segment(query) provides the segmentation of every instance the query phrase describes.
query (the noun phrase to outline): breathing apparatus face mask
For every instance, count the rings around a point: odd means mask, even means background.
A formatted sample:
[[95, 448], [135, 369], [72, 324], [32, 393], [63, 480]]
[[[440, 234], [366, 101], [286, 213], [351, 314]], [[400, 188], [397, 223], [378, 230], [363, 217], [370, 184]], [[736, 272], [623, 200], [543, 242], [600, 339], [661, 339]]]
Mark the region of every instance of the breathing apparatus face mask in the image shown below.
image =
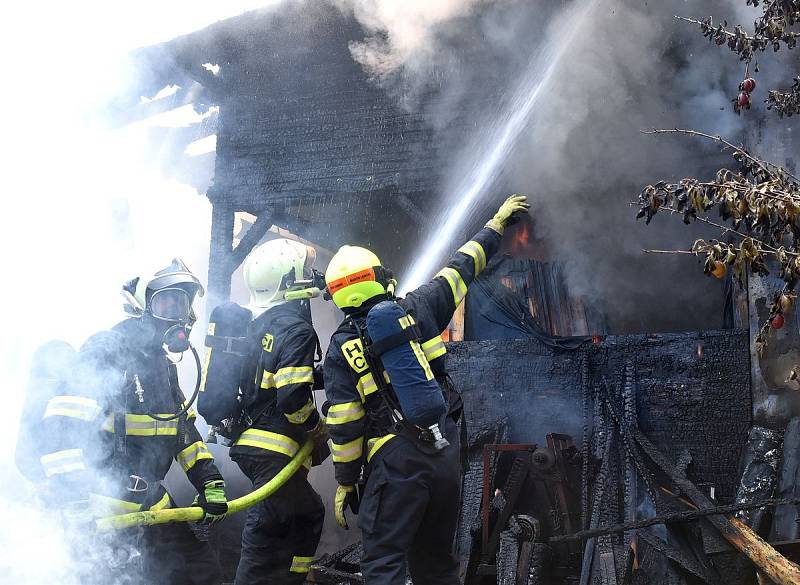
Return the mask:
[[148, 305], [148, 312], [159, 332], [163, 332], [163, 343], [171, 353], [183, 353], [189, 349], [189, 334], [195, 319], [192, 309], [192, 296], [185, 290], [178, 287], [162, 289], [154, 292]]

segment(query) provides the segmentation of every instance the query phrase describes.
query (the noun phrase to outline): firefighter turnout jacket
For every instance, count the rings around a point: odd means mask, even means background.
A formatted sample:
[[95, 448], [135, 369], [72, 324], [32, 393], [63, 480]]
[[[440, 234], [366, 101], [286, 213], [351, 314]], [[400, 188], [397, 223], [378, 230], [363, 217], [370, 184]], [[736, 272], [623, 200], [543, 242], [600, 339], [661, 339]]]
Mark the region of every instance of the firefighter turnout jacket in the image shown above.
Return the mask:
[[123, 513], [145, 509], [158, 510], [174, 505], [162, 482], [174, 459], [200, 494], [207, 482], [222, 479], [211, 454], [195, 427], [193, 411], [172, 420], [156, 420], [172, 418], [186, 403], [178, 384], [177, 370], [160, 345], [149, 342], [152, 336], [139, 319], [127, 319], [108, 331], [93, 335], [80, 350], [75, 367], [64, 393], [50, 400], [43, 415], [42, 430], [49, 445], [41, 459], [45, 474], [66, 500], [75, 495], [79, 499], [88, 498], [93, 511], [99, 515]]
[[304, 442], [306, 433], [314, 428], [320, 420], [312, 395], [314, 357], [318, 347], [318, 340], [312, 325], [310, 310], [307, 304], [300, 301], [290, 301], [270, 308], [251, 322], [249, 336], [258, 342], [243, 369], [243, 378], [240, 385], [243, 395], [245, 410], [251, 422], [234, 443], [230, 451], [231, 458], [235, 461], [241, 456], [276, 456], [282, 463], [296, 454]]
[[[378, 411], [381, 406], [376, 381], [365, 359], [362, 344], [352, 320], [357, 320], [361, 329], [365, 330], [367, 306], [342, 322], [332, 337], [324, 365], [324, 381], [329, 407], [326, 418], [337, 482], [341, 485], [353, 485], [358, 482], [363, 464], [370, 461], [381, 449], [387, 449], [397, 437], [388, 431], [385, 421], [379, 420]], [[499, 247], [501, 236], [492, 229], [484, 228], [458, 250], [443, 269], [436, 274], [433, 279], [397, 301], [415, 322], [422, 336], [418, 343], [435, 377], [443, 388], [447, 387], [445, 363], [446, 348], [440, 334], [445, 330], [458, 306], [466, 295], [468, 286], [485, 268], [487, 262]], [[389, 382], [385, 372], [380, 372], [385, 380]]]
[[[260, 315], [250, 324], [249, 333], [253, 348], [244, 365], [240, 387], [249, 424], [235, 442], [230, 451], [231, 457], [257, 488], [269, 481], [298, 451], [306, 439], [307, 432], [315, 428], [320, 419], [312, 397], [314, 359], [318, 348], [318, 339], [313, 329], [308, 302], [290, 301], [272, 307]], [[299, 585], [305, 581], [321, 535], [325, 509], [319, 496], [307, 481], [306, 470], [300, 470], [272, 496], [249, 509], [242, 535], [241, 554], [234, 585]], [[310, 457], [305, 463], [306, 469], [311, 467]]]

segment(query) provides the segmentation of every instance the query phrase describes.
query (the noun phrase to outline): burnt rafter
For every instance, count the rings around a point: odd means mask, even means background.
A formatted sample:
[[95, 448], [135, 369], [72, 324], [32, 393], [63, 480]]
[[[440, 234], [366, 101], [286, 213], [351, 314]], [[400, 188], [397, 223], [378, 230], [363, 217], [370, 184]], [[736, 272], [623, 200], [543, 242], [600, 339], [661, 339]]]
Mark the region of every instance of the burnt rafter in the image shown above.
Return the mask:
[[257, 220], [244, 235], [237, 246], [233, 248], [234, 208], [230, 206], [218, 203], [213, 205], [212, 213], [211, 242], [208, 281], [209, 294], [208, 311], [230, 298], [232, 274], [269, 230], [272, 225], [274, 214], [271, 209], [263, 209], [257, 216]]
[[[757, 568], [776, 583], [783, 585], [800, 582], [800, 568], [779, 553], [770, 545], [761, 538], [748, 526], [736, 518], [722, 514], [706, 516], [708, 520], [730, 544], [745, 555]], [[714, 507], [714, 502], [703, 493], [696, 485], [683, 475], [655, 445], [639, 430], [629, 428], [622, 417], [607, 386], [602, 385], [605, 391], [604, 404], [615, 425], [628, 440], [657, 468], [660, 474], [676, 488], [691, 507], [700, 510], [706, 510]]]
[[231, 272], [237, 268], [269, 230], [273, 224], [274, 215], [271, 210], [264, 210], [258, 215], [256, 220], [246, 232], [236, 247], [231, 252], [229, 261]]

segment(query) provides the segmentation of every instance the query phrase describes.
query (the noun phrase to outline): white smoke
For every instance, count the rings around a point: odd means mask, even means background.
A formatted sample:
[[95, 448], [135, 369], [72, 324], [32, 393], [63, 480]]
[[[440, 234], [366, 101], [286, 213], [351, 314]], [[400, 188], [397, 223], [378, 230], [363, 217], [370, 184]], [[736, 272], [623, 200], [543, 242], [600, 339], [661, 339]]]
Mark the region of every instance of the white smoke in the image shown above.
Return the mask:
[[15, 3], [5, 9], [0, 30], [0, 45], [3, 55], [3, 206], [0, 218], [3, 274], [0, 301], [3, 308], [3, 334], [0, 343], [0, 394], [3, 403], [5, 439], [0, 447], [0, 519], [0, 572], [6, 582], [18, 585], [39, 585], [75, 582], [68, 546], [89, 535], [64, 533], [58, 521], [39, 506], [33, 487], [16, 472], [13, 457], [30, 356], [35, 348], [49, 339], [61, 338], [78, 347], [91, 333], [111, 326], [122, 318], [120, 284], [143, 270], [153, 271], [165, 266], [178, 255], [205, 281], [210, 227], [210, 205], [204, 194], [175, 180], [157, 166], [159, 146], [143, 126], [115, 130], [106, 126], [105, 101], [133, 86], [136, 72], [125, 68], [125, 55], [135, 48], [167, 40], [252, 8], [276, 3], [268, 0], [154, 2], [145, 0], [129, 7], [96, 1], [73, 3]]
[[[594, 14], [571, 41], [512, 151], [500, 165], [503, 175], [482, 193], [471, 223], [466, 216], [462, 232], [449, 239], [444, 249], [455, 250], [471, 225], [488, 218], [505, 193], [524, 192], [533, 198], [537, 234], [551, 246], [551, 257], [565, 261], [571, 290], [587, 295], [610, 317], [615, 332], [687, 330], [720, 327], [722, 290], [718, 282], [701, 279], [684, 258], [643, 256], [641, 248], [680, 247], [704, 233], [661, 216], [649, 228], [635, 222], [628, 204], [645, 184], [694, 174], [709, 175], [716, 146], [698, 141], [645, 136], [640, 132], [654, 127], [686, 127], [745, 141], [745, 130], [765, 114], [762, 102], [769, 88], [790, 82], [793, 70], [769, 71], [773, 53], [759, 54], [760, 70], [754, 108], [739, 118], [730, 107], [745, 70], [735, 54], [704, 39], [697, 26], [675, 20], [674, 15], [702, 18], [712, 13], [715, 22], [741, 23], [748, 29], [761, 11], [739, 0], [641, 2], [634, 0], [601, 0]], [[438, 196], [430, 203], [428, 231], [436, 231], [461, 204], [465, 194], [458, 179], [483, 163], [480, 154], [493, 151], [487, 145], [507, 113], [496, 105], [515, 91], [544, 43], [559, 44], [559, 31], [550, 25], [584, 1], [509, 0], [444, 2], [433, 17], [419, 17], [413, 3], [407, 12], [390, 0], [363, 3], [339, 0], [350, 8], [366, 30], [366, 40], [350, 44], [354, 59], [406, 108], [425, 114], [436, 130], [443, 161], [450, 161]], [[688, 290], [700, 302], [688, 304], [680, 300]], [[432, 247], [426, 243], [413, 257], [424, 258]]]
[[397, 73], [403, 68], [414, 68], [418, 65], [422, 66], [435, 59], [435, 53], [441, 48], [438, 29], [456, 19], [468, 17], [480, 4], [487, 4], [490, 0], [438, 0], [434, 2], [423, 0], [333, 0], [339, 7], [352, 12], [362, 25], [367, 35], [363, 40], [351, 42], [350, 47], [354, 59], [361, 64], [370, 75], [379, 79], [385, 79]]

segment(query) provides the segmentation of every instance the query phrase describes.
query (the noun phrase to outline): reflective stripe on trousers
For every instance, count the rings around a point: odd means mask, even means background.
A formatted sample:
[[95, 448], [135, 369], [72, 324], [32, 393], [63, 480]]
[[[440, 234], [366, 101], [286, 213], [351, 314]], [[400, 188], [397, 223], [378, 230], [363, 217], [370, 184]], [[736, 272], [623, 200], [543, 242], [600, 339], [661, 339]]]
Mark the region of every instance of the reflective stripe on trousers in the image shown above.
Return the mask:
[[284, 435], [267, 431], [256, 429], [246, 429], [235, 443], [235, 445], [252, 447], [280, 453], [292, 457], [299, 451], [300, 447], [296, 441]]

